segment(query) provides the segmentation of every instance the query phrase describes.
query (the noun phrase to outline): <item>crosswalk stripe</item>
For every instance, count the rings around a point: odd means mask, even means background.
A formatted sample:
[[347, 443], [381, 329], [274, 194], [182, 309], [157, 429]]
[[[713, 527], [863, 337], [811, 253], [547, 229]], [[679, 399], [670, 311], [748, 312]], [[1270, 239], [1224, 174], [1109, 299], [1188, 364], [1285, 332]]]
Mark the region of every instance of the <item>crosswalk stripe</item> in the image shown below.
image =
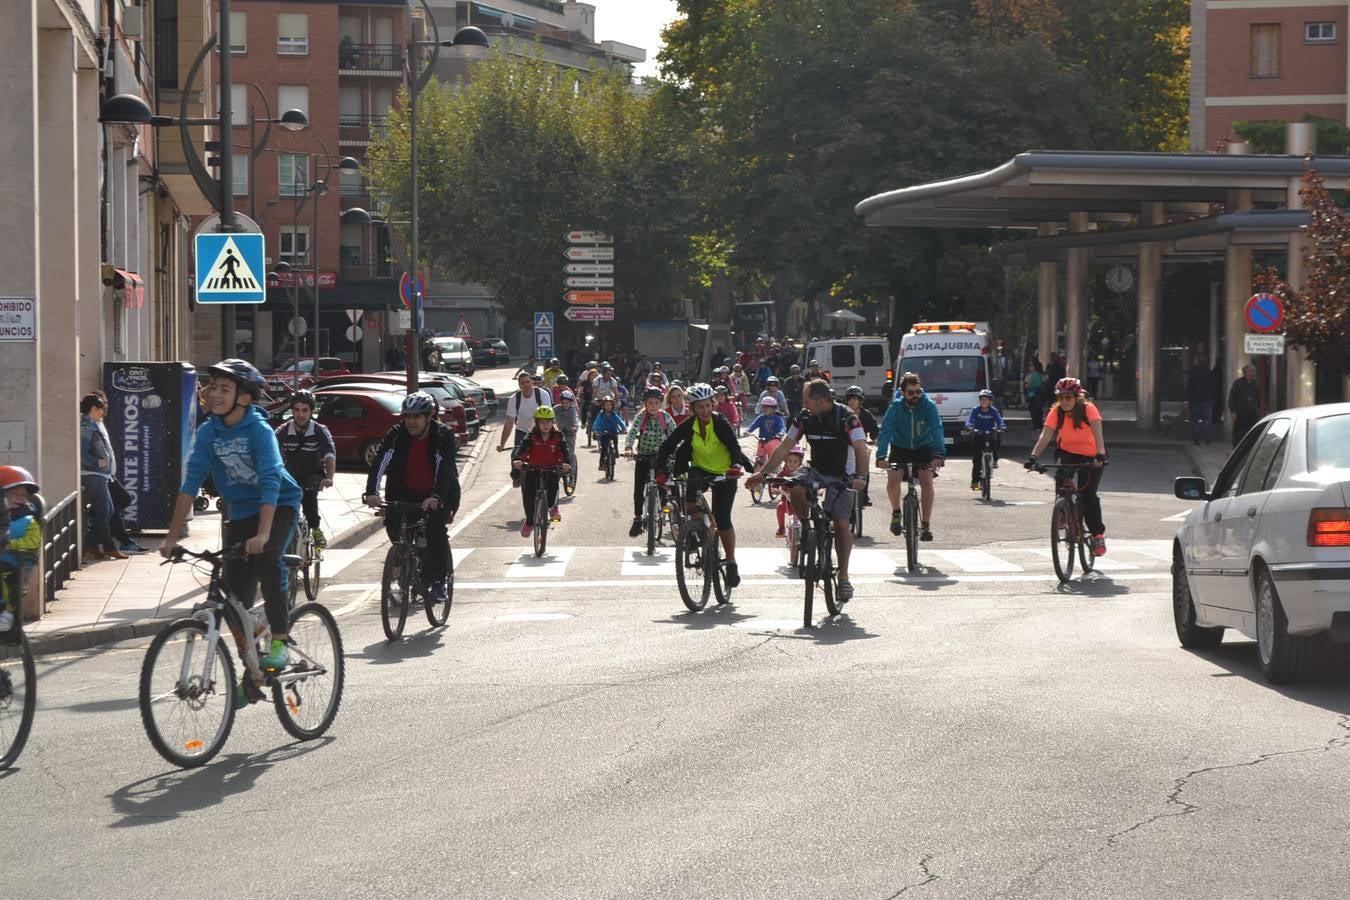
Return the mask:
[[669, 548], [658, 547], [653, 556], [647, 556], [645, 547], [625, 547], [622, 552], [621, 575], [625, 577], [640, 577], [658, 575], [670, 575], [673, 571], [674, 550]]
[[564, 576], [569, 562], [578, 548], [574, 547], [550, 548], [544, 557], [535, 557], [533, 552], [521, 554], [511, 565], [506, 573], [506, 578], [560, 578]]
[[[1109, 570], [1113, 571], [1122, 570], [1136, 570], [1140, 568], [1138, 565], [1104, 556], [1095, 558], [1094, 567], [1104, 571]], [[1053, 559], [1053, 551], [1048, 548], [1034, 548], [1032, 552], [1047, 559]]]
[[1025, 571], [1022, 567], [1001, 559], [986, 551], [973, 549], [963, 550], [931, 550], [921, 551], [921, 562], [925, 556], [934, 556], [960, 568], [964, 572], [1018, 572]]

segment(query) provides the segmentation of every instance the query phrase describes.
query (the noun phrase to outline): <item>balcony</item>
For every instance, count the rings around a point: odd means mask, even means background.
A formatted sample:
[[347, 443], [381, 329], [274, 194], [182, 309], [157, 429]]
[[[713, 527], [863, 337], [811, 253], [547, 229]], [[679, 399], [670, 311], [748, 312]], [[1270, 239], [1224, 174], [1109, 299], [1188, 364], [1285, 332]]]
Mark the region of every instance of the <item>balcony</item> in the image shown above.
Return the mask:
[[364, 254], [362, 247], [342, 247], [340, 255], [340, 276], [344, 279], [391, 279], [395, 277], [393, 260], [382, 256]]
[[374, 139], [384, 137], [386, 127], [387, 117], [383, 116], [349, 115], [341, 115], [339, 122], [339, 146], [366, 146]]
[[339, 45], [338, 52], [339, 73], [345, 75], [385, 76], [402, 77], [403, 71], [403, 54], [400, 45], [356, 44], [344, 42]]

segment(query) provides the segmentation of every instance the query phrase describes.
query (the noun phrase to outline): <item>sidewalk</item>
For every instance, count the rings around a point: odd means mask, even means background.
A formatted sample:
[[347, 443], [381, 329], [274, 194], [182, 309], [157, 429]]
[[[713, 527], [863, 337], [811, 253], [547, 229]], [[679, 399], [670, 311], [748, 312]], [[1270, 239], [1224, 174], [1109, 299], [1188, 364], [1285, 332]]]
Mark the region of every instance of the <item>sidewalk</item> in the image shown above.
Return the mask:
[[[138, 535], [138, 541], [152, 551], [121, 561], [96, 561], [77, 571], [51, 602], [44, 618], [23, 626], [36, 654], [66, 652], [156, 633], [166, 623], [182, 616], [205, 596], [205, 577], [188, 564], [166, 565], [156, 549], [163, 543], [159, 536]], [[382, 528], [382, 521], [360, 502], [368, 474], [364, 471], [339, 471], [334, 480], [334, 486], [321, 492], [319, 504], [323, 530], [329, 541], [323, 569], [325, 580], [361, 554], [353, 549]], [[183, 544], [195, 550], [220, 547], [220, 516], [213, 503], [207, 512], [195, 514]], [[461, 478], [468, 467], [481, 458], [489, 440], [482, 436], [459, 455]]]

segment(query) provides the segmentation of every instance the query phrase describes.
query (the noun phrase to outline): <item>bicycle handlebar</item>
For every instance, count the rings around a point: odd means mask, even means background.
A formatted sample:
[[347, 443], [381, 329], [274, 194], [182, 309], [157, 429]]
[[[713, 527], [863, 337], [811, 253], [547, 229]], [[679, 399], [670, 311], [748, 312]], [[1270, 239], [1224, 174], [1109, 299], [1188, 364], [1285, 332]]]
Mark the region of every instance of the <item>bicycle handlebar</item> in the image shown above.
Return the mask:
[[181, 545], [175, 545], [171, 552], [170, 557], [164, 560], [160, 565], [182, 562], [185, 557], [201, 560], [216, 565], [223, 563], [226, 559], [240, 559], [246, 557], [244, 544], [240, 543], [215, 551], [193, 551]]

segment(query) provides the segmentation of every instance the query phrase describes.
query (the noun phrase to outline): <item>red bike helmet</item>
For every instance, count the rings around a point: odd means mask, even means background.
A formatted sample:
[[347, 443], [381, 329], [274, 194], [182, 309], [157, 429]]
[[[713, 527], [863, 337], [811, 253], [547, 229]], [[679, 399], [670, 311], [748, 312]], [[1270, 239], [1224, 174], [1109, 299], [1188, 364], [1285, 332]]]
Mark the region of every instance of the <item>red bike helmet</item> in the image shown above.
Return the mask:
[[5, 491], [18, 487], [25, 487], [32, 492], [37, 492], [39, 487], [29, 470], [20, 466], [0, 466], [0, 490]]
[[1085, 391], [1079, 379], [1071, 377], [1065, 377], [1056, 382], [1055, 389], [1055, 395], [1072, 394], [1082, 397]]

